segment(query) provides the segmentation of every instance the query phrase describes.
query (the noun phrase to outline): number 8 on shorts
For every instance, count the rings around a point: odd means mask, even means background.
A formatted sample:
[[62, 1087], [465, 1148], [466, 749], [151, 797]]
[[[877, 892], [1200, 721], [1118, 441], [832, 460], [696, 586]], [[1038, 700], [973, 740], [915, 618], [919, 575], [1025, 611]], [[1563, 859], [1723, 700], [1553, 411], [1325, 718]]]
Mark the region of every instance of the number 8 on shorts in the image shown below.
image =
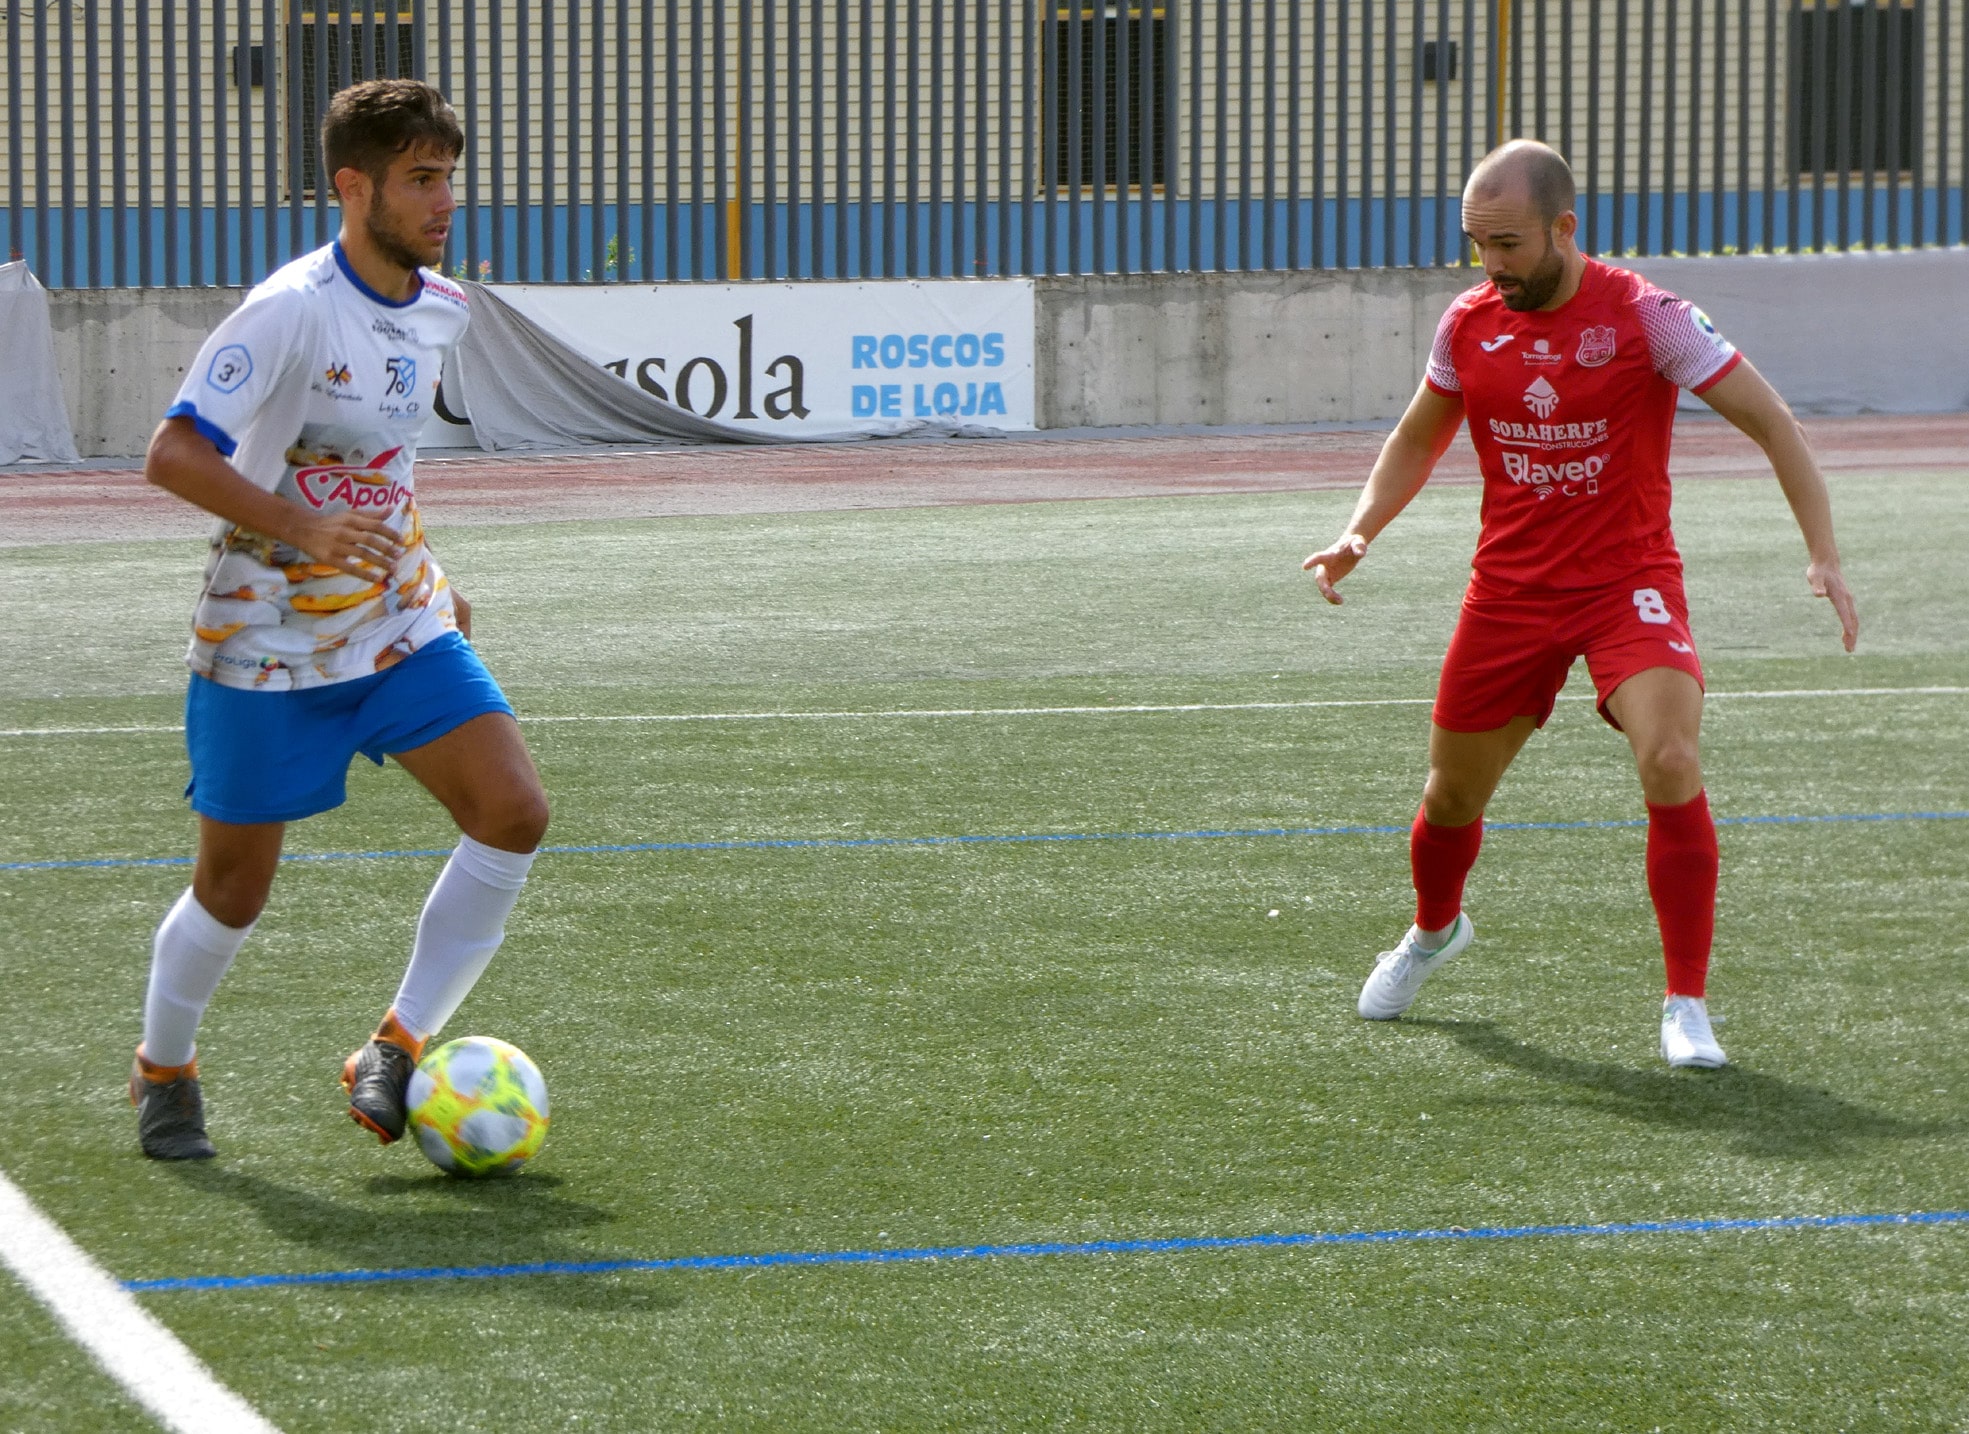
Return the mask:
[[1652, 625], [1666, 625], [1672, 622], [1672, 615], [1666, 607], [1661, 594], [1656, 588], [1637, 588], [1632, 594], [1632, 600], [1641, 622]]

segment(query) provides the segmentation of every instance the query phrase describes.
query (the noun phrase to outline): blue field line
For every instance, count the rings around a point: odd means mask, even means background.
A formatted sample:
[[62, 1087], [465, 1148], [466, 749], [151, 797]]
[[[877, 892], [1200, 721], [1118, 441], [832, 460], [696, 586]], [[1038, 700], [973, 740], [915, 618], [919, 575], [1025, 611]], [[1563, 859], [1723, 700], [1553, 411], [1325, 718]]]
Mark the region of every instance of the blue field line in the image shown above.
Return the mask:
[[831, 1251], [801, 1251], [586, 1262], [552, 1261], [481, 1266], [351, 1270], [235, 1276], [205, 1276], [123, 1281], [123, 1289], [135, 1293], [242, 1290], [278, 1286], [336, 1285], [486, 1279], [536, 1275], [581, 1275], [909, 1263], [1072, 1256], [1161, 1254], [1248, 1249], [1323, 1247], [1442, 1241], [1601, 1237], [1969, 1224], [1969, 1210], [1586, 1224], [1432, 1228], [1071, 1242], [1047, 1242]]
[[[1411, 829], [1405, 824], [1116, 832], [980, 834], [908, 837], [741, 839], [543, 846], [542, 854], [587, 855], [679, 852], [782, 850], [828, 850], [1119, 841], [1178, 841], [1231, 839], [1405, 835]], [[1969, 820], [1969, 809], [1878, 813], [1754, 815], [1716, 818], [1718, 826], [1808, 825]], [[188, 856], [0, 862], [0, 871], [76, 870], [190, 866], [195, 858]], [[1497, 822], [1486, 825], [1487, 833], [1616, 830], [1646, 827], [1646, 818], [1557, 822]], [[446, 857], [451, 850], [432, 848], [285, 854], [282, 862], [340, 862]]]

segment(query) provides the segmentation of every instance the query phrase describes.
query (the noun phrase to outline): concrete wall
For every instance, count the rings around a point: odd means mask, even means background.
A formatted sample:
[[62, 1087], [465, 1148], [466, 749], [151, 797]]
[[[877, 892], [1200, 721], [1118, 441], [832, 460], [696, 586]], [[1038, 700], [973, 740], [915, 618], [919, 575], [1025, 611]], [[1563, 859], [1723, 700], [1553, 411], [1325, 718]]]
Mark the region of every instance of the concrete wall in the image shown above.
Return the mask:
[[1969, 248], [1891, 252], [1634, 260], [1629, 265], [1663, 287], [1695, 301], [1798, 411], [1819, 414], [1969, 412]]
[[[1455, 294], [1477, 277], [1468, 270], [1352, 270], [1291, 273], [1095, 276], [1041, 280], [1037, 287], [1038, 419], [1041, 427], [1374, 420], [1396, 417], [1419, 382], [1436, 322]], [[1637, 260], [1633, 267], [1702, 306], [1802, 413], [1969, 412], [1969, 248], [1894, 253]], [[79, 448], [86, 455], [139, 454], [206, 334], [243, 296], [237, 289], [55, 291], [50, 295], [57, 360]]]
[[1399, 416], [1419, 380], [1440, 314], [1474, 276], [1456, 270], [1346, 270], [1082, 277], [1039, 281], [1037, 318], [1038, 422], [1040, 428], [1128, 424], [1232, 424], [1372, 419]]
[[85, 456], [130, 455], [143, 453], [153, 429], [170, 404], [207, 334], [244, 299], [245, 289], [57, 290], [49, 292], [51, 325], [64, 396], [79, 451]]
[[[1325, 272], [1082, 277], [1041, 280], [1038, 286], [1039, 426], [1383, 420], [1399, 414], [1421, 378], [1436, 323], [1455, 295], [1481, 276], [1470, 270], [1354, 270]], [[1827, 414], [1969, 411], [1969, 248], [1881, 253], [1634, 260], [1630, 266], [1703, 308], [1800, 412]]]

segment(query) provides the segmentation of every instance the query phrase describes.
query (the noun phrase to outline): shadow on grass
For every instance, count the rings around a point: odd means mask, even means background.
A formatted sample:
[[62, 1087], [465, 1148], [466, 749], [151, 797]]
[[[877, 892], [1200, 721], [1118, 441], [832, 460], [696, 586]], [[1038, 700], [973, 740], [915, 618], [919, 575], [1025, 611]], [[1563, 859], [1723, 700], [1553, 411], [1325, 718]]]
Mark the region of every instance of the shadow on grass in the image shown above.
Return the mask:
[[[169, 1172], [200, 1193], [246, 1206], [265, 1229], [283, 1239], [319, 1252], [327, 1269], [384, 1269], [501, 1266], [563, 1261], [583, 1264], [614, 1257], [574, 1243], [570, 1237], [580, 1230], [608, 1224], [614, 1218], [602, 1208], [560, 1194], [563, 1181], [553, 1174], [529, 1172], [509, 1179], [465, 1180], [426, 1176], [376, 1176], [367, 1182], [368, 1191], [387, 1200], [386, 1208], [371, 1201], [347, 1201], [211, 1162], [176, 1162]], [[634, 1277], [530, 1275], [499, 1280], [499, 1285], [562, 1308], [627, 1312], [670, 1308], [680, 1303], [669, 1280], [657, 1284]], [[427, 1282], [362, 1286], [364, 1290], [406, 1291], [431, 1288]]]
[[1580, 1100], [1636, 1121], [1727, 1134], [1744, 1154], [1797, 1158], [1847, 1153], [1861, 1142], [1959, 1135], [1963, 1121], [1909, 1121], [1826, 1092], [1734, 1065], [1715, 1071], [1672, 1071], [1664, 1067], [1647, 1069], [1564, 1056], [1507, 1035], [1489, 1021], [1409, 1019], [1404, 1025], [1448, 1035], [1474, 1056], [1511, 1067], [1535, 1078], [1572, 1088]]

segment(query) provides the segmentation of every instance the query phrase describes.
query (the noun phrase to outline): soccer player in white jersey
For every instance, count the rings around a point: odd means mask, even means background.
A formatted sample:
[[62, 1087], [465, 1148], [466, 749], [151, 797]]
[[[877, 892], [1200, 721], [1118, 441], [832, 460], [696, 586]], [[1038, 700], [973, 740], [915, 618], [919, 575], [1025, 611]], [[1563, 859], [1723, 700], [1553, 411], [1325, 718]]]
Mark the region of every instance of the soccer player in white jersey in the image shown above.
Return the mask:
[[507, 701], [469, 643], [470, 607], [443, 575], [425, 539], [414, 496], [413, 461], [445, 358], [468, 321], [464, 293], [437, 273], [455, 206], [449, 182], [465, 137], [439, 92], [419, 81], [379, 79], [340, 92], [321, 127], [325, 163], [343, 210], [339, 239], [270, 275], [207, 340], [147, 451], [146, 478], [219, 518], [193, 623], [186, 725], [199, 844], [192, 882], [158, 927], [131, 1089], [144, 1154], [167, 1160], [211, 1157], [196, 1064], [195, 1031], [219, 983], [266, 904], [287, 824], [341, 805], [353, 756], [392, 757], [446, 807], [462, 832], [422, 911], [406, 973], [376, 1032], [343, 1066], [352, 1117], [387, 1144], [403, 1134], [407, 1080], [425, 1044], [462, 1003], [496, 950], [548, 822], [546, 798]]

